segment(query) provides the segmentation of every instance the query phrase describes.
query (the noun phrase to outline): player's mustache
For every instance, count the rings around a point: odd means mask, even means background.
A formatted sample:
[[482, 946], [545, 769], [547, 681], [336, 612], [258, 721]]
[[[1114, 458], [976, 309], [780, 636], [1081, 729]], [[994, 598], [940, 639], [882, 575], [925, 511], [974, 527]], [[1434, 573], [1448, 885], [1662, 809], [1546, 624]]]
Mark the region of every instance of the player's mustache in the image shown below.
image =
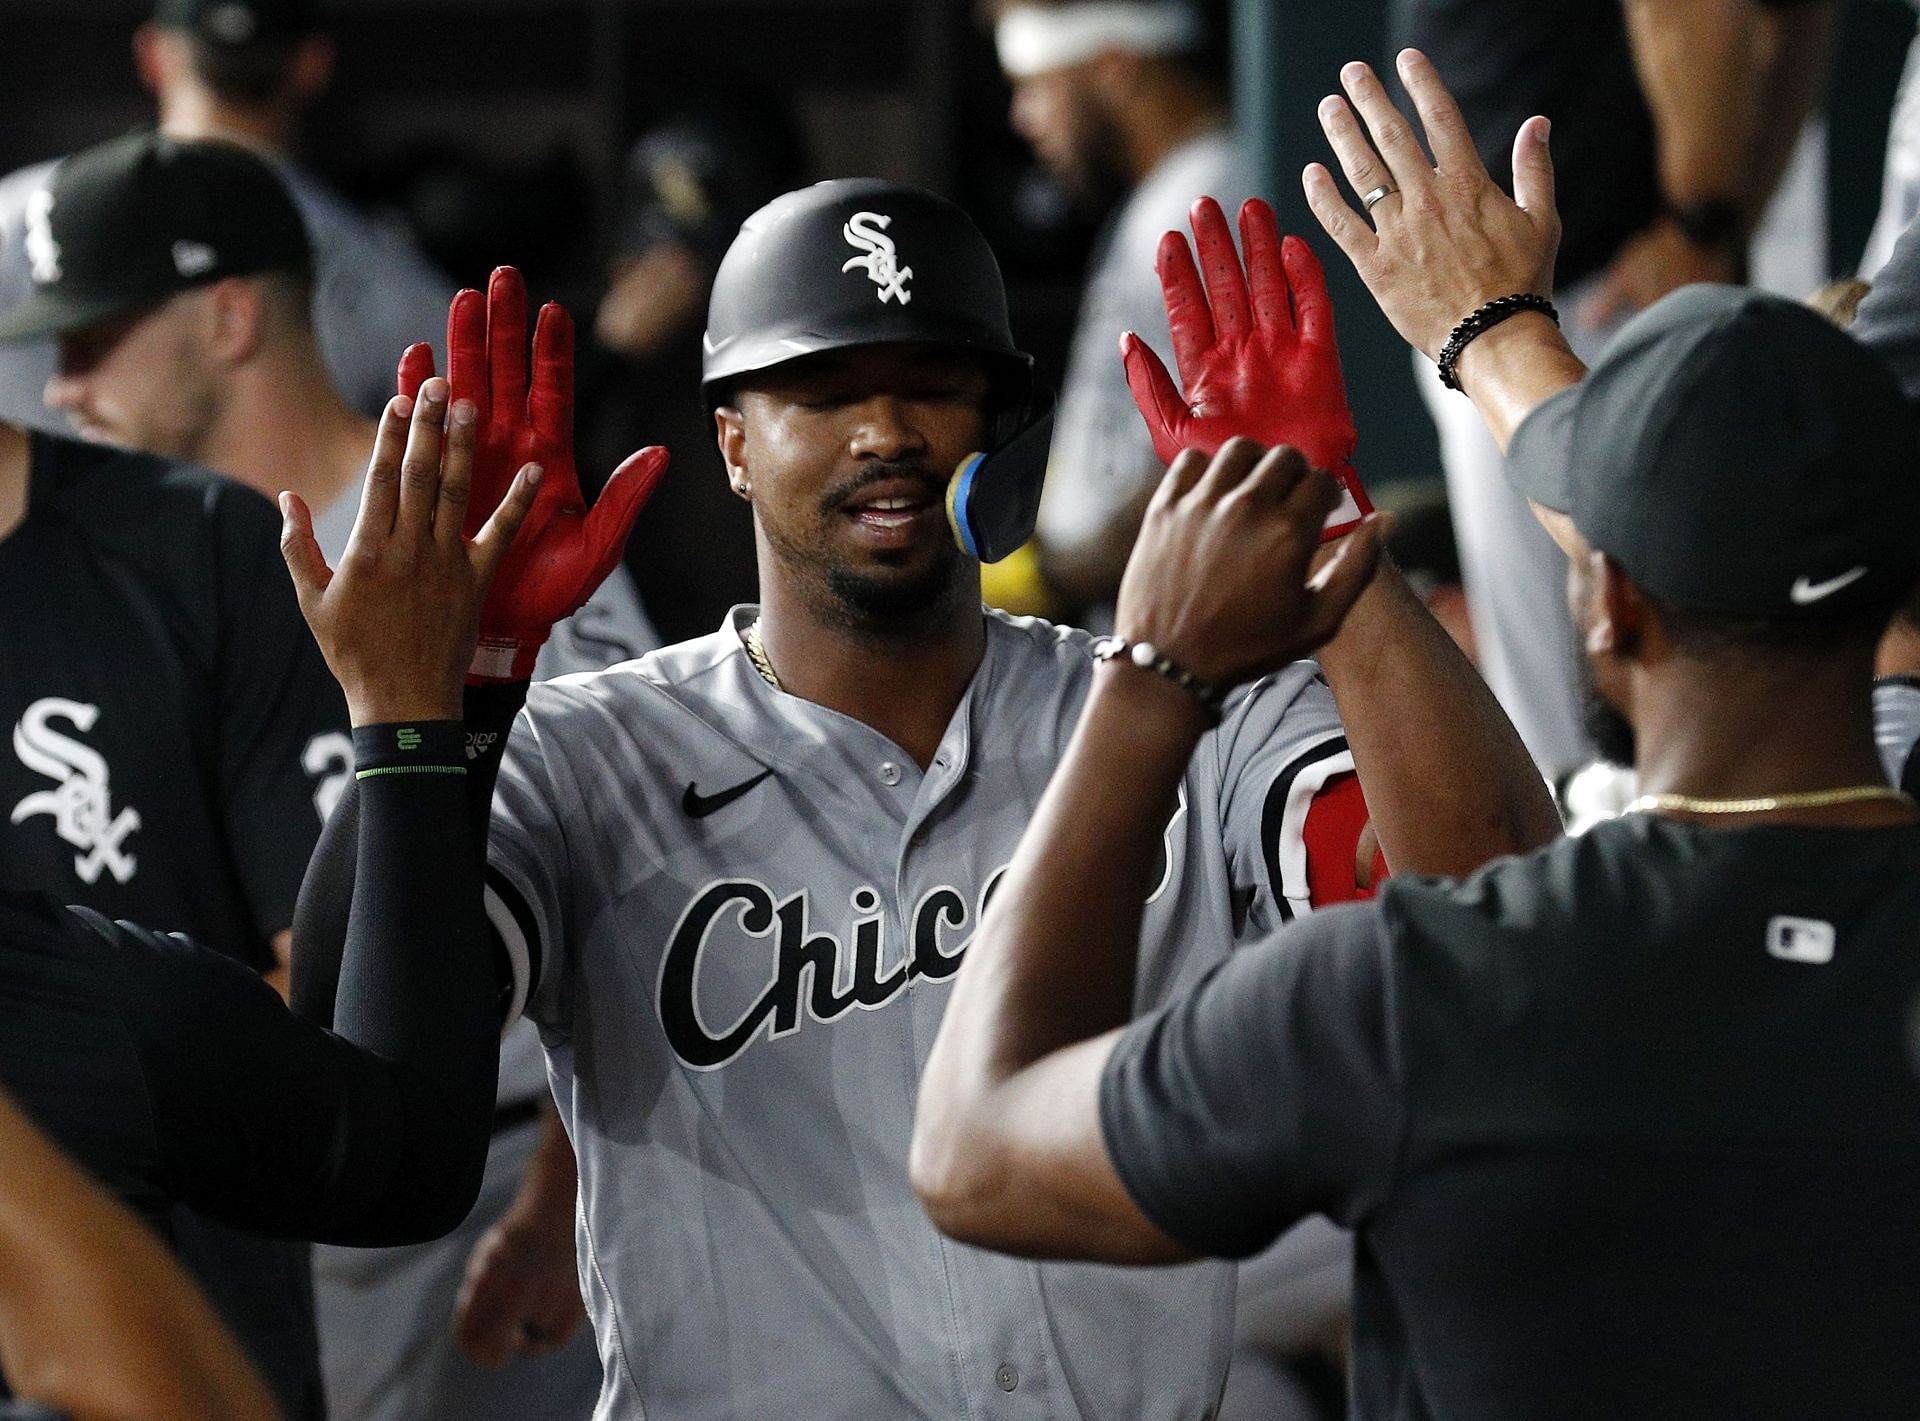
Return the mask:
[[830, 490], [822, 500], [822, 510], [829, 513], [840, 511], [875, 485], [891, 481], [912, 480], [926, 484], [924, 496], [928, 501], [938, 501], [944, 494], [944, 481], [928, 460], [916, 458], [869, 465], [857, 475]]

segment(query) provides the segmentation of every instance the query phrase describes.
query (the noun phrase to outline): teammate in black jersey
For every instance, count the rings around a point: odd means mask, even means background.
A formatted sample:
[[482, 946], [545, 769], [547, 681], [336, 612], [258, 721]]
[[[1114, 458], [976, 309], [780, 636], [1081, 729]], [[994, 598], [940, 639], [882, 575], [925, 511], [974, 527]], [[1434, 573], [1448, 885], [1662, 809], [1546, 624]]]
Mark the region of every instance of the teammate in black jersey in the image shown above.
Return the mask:
[[[473, 542], [431, 512], [440, 501], [439, 447], [446, 383], [433, 381], [412, 424], [425, 476], [395, 496], [408, 425], [399, 400], [384, 422], [375, 461], [389, 495], [372, 495], [345, 560], [305, 608], [347, 693], [358, 754], [361, 861], [336, 1034], [297, 1020], [253, 973], [182, 935], [166, 936], [34, 893], [0, 893], [0, 1084], [92, 1173], [164, 1233], [172, 1205], [185, 1200], [224, 1222], [264, 1233], [366, 1244], [417, 1241], [447, 1231], [471, 1208], [492, 1116], [498, 979], [479, 907], [478, 853], [471, 845], [460, 695], [487, 583], [532, 498], [524, 477]], [[444, 480], [453, 507], [472, 445], [471, 423], [454, 437]]]

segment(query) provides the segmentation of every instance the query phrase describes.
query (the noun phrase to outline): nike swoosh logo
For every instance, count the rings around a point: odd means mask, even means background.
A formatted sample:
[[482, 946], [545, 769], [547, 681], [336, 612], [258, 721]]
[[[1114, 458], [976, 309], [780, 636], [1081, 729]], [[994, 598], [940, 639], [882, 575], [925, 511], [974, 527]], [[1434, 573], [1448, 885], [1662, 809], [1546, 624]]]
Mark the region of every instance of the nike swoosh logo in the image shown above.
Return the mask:
[[1865, 576], [1870, 569], [1863, 565], [1830, 579], [1815, 584], [1806, 576], [1799, 577], [1790, 589], [1791, 600], [1797, 605], [1807, 605], [1820, 601]]
[[724, 808], [749, 792], [772, 774], [772, 770], [767, 770], [739, 784], [709, 796], [700, 795], [695, 785], [690, 783], [685, 792], [682, 803], [683, 811], [693, 819], [703, 819]]

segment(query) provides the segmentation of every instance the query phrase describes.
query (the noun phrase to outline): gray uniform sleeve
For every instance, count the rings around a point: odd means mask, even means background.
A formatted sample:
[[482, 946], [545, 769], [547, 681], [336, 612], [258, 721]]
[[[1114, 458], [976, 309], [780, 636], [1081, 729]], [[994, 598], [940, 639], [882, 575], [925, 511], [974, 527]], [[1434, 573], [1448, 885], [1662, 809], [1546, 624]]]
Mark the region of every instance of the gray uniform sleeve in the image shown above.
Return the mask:
[[1304, 831], [1308, 809], [1321, 789], [1355, 769], [1330, 689], [1312, 662], [1301, 662], [1259, 682], [1231, 709], [1213, 740], [1224, 840], [1235, 890], [1251, 895], [1248, 922], [1254, 932], [1270, 932], [1311, 910]]
[[568, 918], [571, 874], [563, 808], [548, 745], [536, 718], [524, 708], [514, 723], [496, 785], [488, 844], [485, 902], [487, 914], [511, 965], [513, 980], [507, 1023], [524, 1014], [541, 1026], [565, 1027], [559, 1016], [566, 997]]
[[534, 674], [537, 681], [584, 671], [595, 671], [638, 658], [661, 645], [659, 637], [646, 614], [630, 572], [624, 565], [616, 565], [579, 610], [555, 626], [546, 645], [541, 648]]
[[1851, 333], [1864, 344], [1876, 350], [1892, 368], [1906, 394], [1920, 399], [1920, 220], [1910, 224], [1897, 241], [1888, 260], [1875, 276], [1873, 288], [1861, 302]]
[[1223, 962], [1189, 995], [1133, 1025], [1119, 1041], [1103, 1076], [1099, 1103], [1106, 1146], [1129, 1195], [1154, 1224], [1183, 1245], [1205, 1255], [1241, 1258], [1261, 1249], [1297, 1220], [1317, 1211], [1351, 1227], [1379, 1205], [1390, 1187], [1404, 1127], [1405, 1110], [1392, 1022], [1394, 1017], [1385, 922], [1374, 905], [1353, 905], [1325, 911]]

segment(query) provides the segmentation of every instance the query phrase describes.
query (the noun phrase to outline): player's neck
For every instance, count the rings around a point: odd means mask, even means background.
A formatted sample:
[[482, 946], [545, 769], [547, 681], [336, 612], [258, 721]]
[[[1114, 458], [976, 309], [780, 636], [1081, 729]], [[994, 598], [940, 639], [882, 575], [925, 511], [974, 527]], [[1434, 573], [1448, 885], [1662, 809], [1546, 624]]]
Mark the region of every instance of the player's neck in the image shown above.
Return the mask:
[[[1824, 659], [1815, 664], [1746, 669], [1679, 667], [1658, 677], [1645, 677], [1635, 686], [1636, 766], [1642, 794], [1676, 794], [1705, 799], [1742, 799], [1883, 783], [1886, 775], [1875, 747], [1870, 699], [1871, 647]], [[1909, 817], [1911, 812], [1887, 800], [1811, 811], [1777, 812], [1765, 817], [1831, 824], [1873, 824]]]
[[297, 494], [318, 514], [361, 478], [371, 457], [376, 425], [344, 406], [316, 358], [310, 362], [297, 359], [270, 363], [235, 374], [235, 387], [198, 454], [198, 461], [274, 499], [284, 489]]
[[25, 431], [11, 424], [0, 422], [0, 541], [9, 536], [24, 519], [27, 506], [30, 474], [30, 444]]
[[931, 761], [985, 653], [985, 629], [976, 586], [959, 588], [944, 604], [897, 630], [857, 627], [811, 606], [800, 591], [763, 568], [761, 638], [783, 690], [864, 722], [896, 743], [924, 769]]
[[225, 103], [210, 93], [193, 86], [183, 86], [162, 98], [158, 128], [169, 137], [190, 141], [220, 140], [272, 155], [288, 151], [295, 136], [292, 115], [273, 107], [244, 107]]

